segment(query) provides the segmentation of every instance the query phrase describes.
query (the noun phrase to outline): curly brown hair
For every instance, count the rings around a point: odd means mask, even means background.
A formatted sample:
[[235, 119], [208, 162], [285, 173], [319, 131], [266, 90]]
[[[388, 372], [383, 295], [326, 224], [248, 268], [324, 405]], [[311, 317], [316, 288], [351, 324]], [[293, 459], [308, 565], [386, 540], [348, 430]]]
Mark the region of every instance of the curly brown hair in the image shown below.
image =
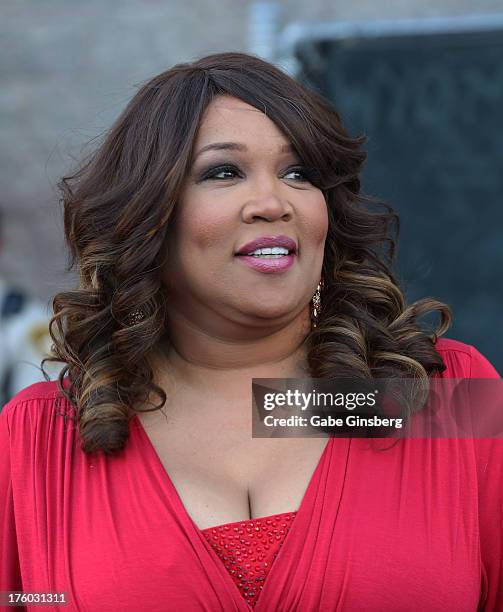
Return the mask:
[[[69, 270], [77, 266], [81, 280], [78, 289], [58, 293], [53, 300], [54, 315], [50, 325], [55, 360], [66, 363], [59, 376], [60, 391], [75, 407], [84, 451], [114, 452], [126, 446], [130, 419], [140, 410], [158, 410], [166, 402], [166, 394], [154, 381], [153, 357], [167, 338], [166, 317], [167, 294], [160, 275], [169, 255], [168, 229], [174, 217], [184, 180], [189, 170], [195, 139], [204, 111], [217, 95], [231, 95], [263, 111], [289, 139], [302, 162], [315, 173], [314, 183], [324, 192], [329, 219], [322, 274], [322, 306], [317, 325], [306, 338], [308, 364], [313, 377], [406, 378], [424, 379], [446, 368], [434, 347], [437, 338], [450, 326], [450, 308], [430, 298], [407, 305], [391, 270], [398, 233], [398, 219], [391, 207], [361, 194], [359, 177], [366, 155], [362, 150], [363, 137], [353, 138], [344, 130], [339, 115], [329, 102], [263, 60], [239, 52], [210, 55], [190, 64], [181, 64], [155, 77], [140, 88], [98, 147], [74, 174], [60, 181], [64, 211], [65, 236], [71, 253]], [[422, 329], [418, 317], [436, 311], [441, 315], [436, 329]], [[147, 317], [131, 324], [130, 313], [140, 306]], [[152, 395], [160, 399], [157, 405], [151, 401]]]

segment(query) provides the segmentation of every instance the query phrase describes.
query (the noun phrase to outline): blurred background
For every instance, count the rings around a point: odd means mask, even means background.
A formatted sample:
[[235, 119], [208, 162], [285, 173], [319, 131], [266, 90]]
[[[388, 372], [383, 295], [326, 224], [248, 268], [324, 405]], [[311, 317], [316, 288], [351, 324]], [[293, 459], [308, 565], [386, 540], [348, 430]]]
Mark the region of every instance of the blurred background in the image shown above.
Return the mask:
[[108, 128], [143, 82], [174, 64], [214, 52], [233, 50], [252, 52], [274, 62], [334, 102], [351, 134], [367, 134], [369, 157], [364, 176], [364, 191], [390, 203], [400, 213], [402, 226], [397, 271], [410, 301], [430, 294], [452, 305], [456, 324], [448, 335], [476, 346], [503, 372], [501, 307], [503, 302], [503, 207], [501, 203], [503, 185], [503, 0], [321, 0], [262, 3], [233, 0], [181, 2], [154, 0], [87, 0], [19, 0], [2, 4], [0, 70], [1, 163], [0, 220], [0, 378], [4, 399], [21, 387], [42, 377], [34, 364], [50, 344], [45, 330], [51, 297], [58, 291], [74, 286], [75, 280], [65, 269], [67, 262], [56, 182], [93, 146], [93, 139]]

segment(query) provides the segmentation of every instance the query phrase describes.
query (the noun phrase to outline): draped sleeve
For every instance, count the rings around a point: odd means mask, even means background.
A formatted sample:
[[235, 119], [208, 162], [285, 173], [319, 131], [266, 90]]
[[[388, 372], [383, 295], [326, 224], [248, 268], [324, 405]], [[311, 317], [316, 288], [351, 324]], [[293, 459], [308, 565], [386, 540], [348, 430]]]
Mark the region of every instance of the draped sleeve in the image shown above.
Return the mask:
[[[17, 543], [18, 541], [16, 529], [11, 472], [9, 423], [9, 414], [10, 410], [7, 406], [0, 414], [0, 450], [1, 454], [0, 463], [0, 591], [23, 591]], [[10, 610], [13, 608], [0, 605], [0, 610]], [[27, 608], [23, 607], [19, 609], [25, 610]]]
[[[503, 439], [498, 438], [476, 440], [476, 446], [479, 487], [479, 515], [480, 541], [482, 565], [482, 610], [489, 612], [503, 609]], [[499, 376], [495, 369], [483, 355], [471, 346], [472, 357], [471, 364], [471, 378], [495, 378]]]
[[[479, 526], [482, 573], [481, 597], [479, 611], [494, 612], [503, 609], [503, 438], [498, 438], [474, 439], [474, 446], [477, 462]], [[447, 368], [447, 376], [455, 378], [501, 378], [492, 364], [475, 347], [449, 339], [440, 339], [436, 348], [441, 355]]]

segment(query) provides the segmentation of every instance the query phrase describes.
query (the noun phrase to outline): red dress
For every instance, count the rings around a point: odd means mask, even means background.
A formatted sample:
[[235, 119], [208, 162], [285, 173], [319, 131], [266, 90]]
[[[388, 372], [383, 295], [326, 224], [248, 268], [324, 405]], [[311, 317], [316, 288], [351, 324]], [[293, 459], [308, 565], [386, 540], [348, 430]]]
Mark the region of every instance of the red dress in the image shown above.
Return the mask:
[[[372, 449], [365, 439], [329, 438], [300, 504], [280, 541], [255, 600], [255, 612], [293, 611], [402, 612], [419, 610], [468, 612], [503, 610], [503, 439], [406, 439], [385, 451]], [[81, 451], [77, 428], [65, 416], [73, 408], [59, 397], [55, 383], [37, 383], [18, 394], [0, 413], [0, 555], [0, 591], [66, 592], [67, 611], [125, 612], [136, 611], [244, 611], [252, 609], [230, 570], [236, 567], [236, 558], [221, 560], [227, 538], [214, 539], [194, 525], [138, 418], [133, 419], [128, 444], [118, 455], [87, 455]], [[448, 368], [442, 377], [467, 378], [499, 377], [491, 364], [472, 347], [452, 340], [439, 340], [437, 347]], [[256, 564], [252, 577], [260, 576], [265, 565]], [[43, 610], [57, 610], [61, 607], [47, 605]]]

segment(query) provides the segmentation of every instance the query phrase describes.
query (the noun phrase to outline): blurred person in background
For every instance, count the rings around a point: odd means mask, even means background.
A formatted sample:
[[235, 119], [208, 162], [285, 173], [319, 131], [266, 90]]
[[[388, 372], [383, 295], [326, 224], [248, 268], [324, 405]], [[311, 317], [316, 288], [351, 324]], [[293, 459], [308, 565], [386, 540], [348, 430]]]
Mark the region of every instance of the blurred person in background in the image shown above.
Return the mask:
[[[19, 393], [0, 414], [0, 462], [1, 589], [65, 593], [66, 611], [230, 611], [289, 612], [407, 610], [474, 612], [503, 609], [503, 440], [402, 438], [384, 451], [359, 438], [252, 438], [252, 378], [401, 379], [499, 378], [493, 366], [472, 346], [442, 337], [451, 320], [449, 307], [429, 297], [408, 305], [391, 271], [395, 242], [393, 211], [360, 195], [363, 139], [348, 136], [334, 107], [268, 63], [248, 55], [228, 53], [173, 67], [145, 84], [128, 105], [93, 156], [73, 176], [63, 179], [66, 237], [79, 272], [79, 287], [56, 295], [51, 329], [57, 358], [65, 364], [58, 381], [35, 384]], [[441, 321], [430, 331], [420, 326], [420, 316], [438, 312]]]
[[[41, 361], [50, 354], [51, 340], [49, 332], [49, 324], [50, 318], [42, 303], [32, 297], [24, 290], [0, 278], [0, 408], [15, 394], [30, 384], [45, 380], [41, 367]], [[4, 212], [0, 208], [0, 258], [3, 246], [3, 240], [6, 233]], [[50, 367], [52, 373], [57, 373], [60, 368]]]

